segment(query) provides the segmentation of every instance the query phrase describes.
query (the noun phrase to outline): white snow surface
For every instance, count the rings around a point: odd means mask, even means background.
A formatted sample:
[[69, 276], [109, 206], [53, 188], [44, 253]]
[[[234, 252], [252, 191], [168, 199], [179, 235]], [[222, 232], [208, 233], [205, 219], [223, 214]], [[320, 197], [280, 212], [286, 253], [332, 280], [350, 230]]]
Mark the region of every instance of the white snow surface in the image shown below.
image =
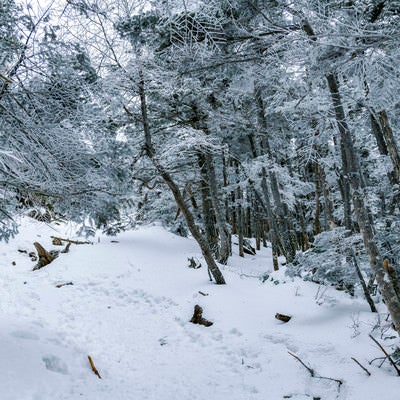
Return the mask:
[[[75, 239], [74, 227], [68, 224], [48, 225], [29, 219], [21, 219], [20, 235], [8, 243], [0, 243], [0, 400], [75, 400], [82, 399], [105, 400], [250, 400], [305, 399], [392, 400], [400, 398], [400, 379], [387, 361], [379, 369], [379, 362], [368, 363], [383, 354], [367, 335], [371, 332], [386, 347], [398, 339], [382, 340], [391, 333], [382, 327], [374, 329], [378, 316], [369, 312], [368, 303], [360, 296], [353, 298], [332, 288], [285, 277], [284, 269], [271, 273], [270, 278], [264, 283], [257, 277], [272, 270], [271, 249], [264, 249], [255, 256], [241, 258], [234, 254], [226, 266], [221, 266], [228, 285], [217, 285], [209, 281], [199, 248], [193, 240], [176, 236], [157, 225], [150, 226], [124, 233], [112, 238], [97, 234], [92, 245], [72, 245], [68, 254], [62, 254], [49, 265], [37, 271], [32, 271], [34, 264], [27, 255], [17, 250], [34, 251], [33, 242], [38, 241], [48, 250], [58, 248], [51, 244], [50, 234]], [[210, 328], [189, 323], [196, 303], [203, 307], [203, 316], [214, 323]], [[288, 351], [297, 356], [318, 375], [344, 381], [341, 385], [334, 381], [313, 377]], [[203, 268], [189, 269], [187, 258], [193, 256], [202, 261]], [[276, 313], [292, 315], [292, 319], [286, 324], [274, 318]], [[92, 373], [87, 355], [92, 357], [102, 379]], [[355, 358], [372, 373], [369, 377], [350, 357]], [[381, 304], [380, 317], [384, 319], [386, 310]], [[68, 282], [74, 283], [57, 289], [56, 285]]]

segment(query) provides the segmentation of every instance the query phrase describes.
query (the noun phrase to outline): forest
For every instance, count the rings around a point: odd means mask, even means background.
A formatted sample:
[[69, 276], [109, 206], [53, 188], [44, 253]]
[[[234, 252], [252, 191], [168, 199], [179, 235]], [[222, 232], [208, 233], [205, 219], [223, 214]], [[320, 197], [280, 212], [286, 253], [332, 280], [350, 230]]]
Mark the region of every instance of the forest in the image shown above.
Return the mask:
[[226, 283], [223, 269], [235, 250], [245, 260], [270, 245], [274, 270], [284, 269], [286, 275], [329, 286], [354, 296], [357, 291], [375, 314], [377, 302], [386, 308], [395, 332], [400, 333], [400, 89], [400, 1], [396, 0], [153, 0], [72, 0], [34, 1], [0, 0], [0, 119], [1, 239], [7, 242], [18, 234], [17, 215], [25, 214], [46, 222], [62, 219], [78, 223], [82, 234], [89, 235], [99, 229], [110, 236], [158, 221], [176, 235], [193, 238], [199, 247], [210, 277], [218, 286]]

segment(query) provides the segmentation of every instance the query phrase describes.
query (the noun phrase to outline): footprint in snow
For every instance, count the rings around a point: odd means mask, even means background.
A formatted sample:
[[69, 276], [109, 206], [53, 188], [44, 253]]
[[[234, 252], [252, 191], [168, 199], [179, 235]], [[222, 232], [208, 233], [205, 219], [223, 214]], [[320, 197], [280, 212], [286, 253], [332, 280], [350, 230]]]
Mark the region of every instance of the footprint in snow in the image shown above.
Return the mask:
[[65, 375], [69, 374], [68, 373], [68, 368], [66, 364], [58, 357], [54, 355], [43, 356], [42, 360], [44, 363], [47, 370]]
[[19, 339], [32, 340], [39, 340], [39, 336], [33, 333], [25, 331], [14, 331], [9, 334], [12, 336]]

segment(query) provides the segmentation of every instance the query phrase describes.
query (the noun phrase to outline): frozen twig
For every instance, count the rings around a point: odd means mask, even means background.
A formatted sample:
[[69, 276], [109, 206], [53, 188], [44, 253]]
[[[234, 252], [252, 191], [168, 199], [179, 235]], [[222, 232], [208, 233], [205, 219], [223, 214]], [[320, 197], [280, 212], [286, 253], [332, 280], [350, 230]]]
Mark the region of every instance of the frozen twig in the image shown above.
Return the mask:
[[321, 379], [333, 381], [337, 383], [338, 383], [338, 389], [340, 392], [340, 388], [343, 383], [343, 381], [338, 379], [327, 377], [321, 376], [316, 374], [314, 369], [313, 369], [305, 364], [298, 356], [290, 352], [288, 352], [289, 354], [297, 360], [307, 369], [311, 376], [312, 377], [317, 379]]
[[365, 371], [368, 375], [369, 376], [371, 376], [371, 373], [357, 360], [353, 357], [350, 358]]
[[379, 342], [371, 335], [368, 336], [379, 346], [379, 347], [388, 359], [396, 371], [398, 375], [399, 377], [400, 375], [400, 370], [399, 368], [391, 357]]
[[312, 368], [308, 366], [296, 355], [288, 351], [288, 353], [302, 364], [309, 372], [311, 376], [311, 377], [315, 377], [315, 372]]

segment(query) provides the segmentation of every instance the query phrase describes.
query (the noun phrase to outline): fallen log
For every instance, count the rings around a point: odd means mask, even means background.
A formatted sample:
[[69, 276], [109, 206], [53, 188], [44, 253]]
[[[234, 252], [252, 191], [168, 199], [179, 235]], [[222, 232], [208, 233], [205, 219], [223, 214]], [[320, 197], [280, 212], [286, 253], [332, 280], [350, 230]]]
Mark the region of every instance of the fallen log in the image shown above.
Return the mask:
[[49, 264], [56, 258], [58, 257], [59, 253], [58, 251], [49, 251], [51, 252], [46, 251], [40, 243], [34, 241], [34, 245], [37, 251], [38, 255], [38, 259], [39, 259], [37, 263], [33, 269], [33, 271], [40, 269]]
[[62, 244], [62, 242], [65, 242], [79, 245], [80, 244], [93, 244], [93, 242], [87, 241], [80, 241], [68, 239], [58, 237], [54, 236], [51, 236], [52, 239], [57, 241]]
[[291, 317], [292, 316], [285, 315], [278, 313], [276, 313], [275, 316], [275, 318], [281, 321], [286, 323], [290, 321]]

